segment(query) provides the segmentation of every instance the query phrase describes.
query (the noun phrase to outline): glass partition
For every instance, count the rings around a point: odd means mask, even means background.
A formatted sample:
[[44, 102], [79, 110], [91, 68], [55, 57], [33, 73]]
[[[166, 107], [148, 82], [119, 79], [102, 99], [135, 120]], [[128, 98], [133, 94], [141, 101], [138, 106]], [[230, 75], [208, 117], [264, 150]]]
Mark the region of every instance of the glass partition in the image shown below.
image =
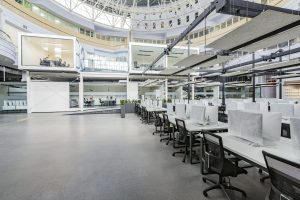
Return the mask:
[[67, 68], [75, 68], [74, 57], [74, 40], [70, 39], [47, 37], [34, 36], [22, 35], [21, 38], [21, 66], [25, 68], [28, 67], [39, 67], [44, 68], [48, 67]]

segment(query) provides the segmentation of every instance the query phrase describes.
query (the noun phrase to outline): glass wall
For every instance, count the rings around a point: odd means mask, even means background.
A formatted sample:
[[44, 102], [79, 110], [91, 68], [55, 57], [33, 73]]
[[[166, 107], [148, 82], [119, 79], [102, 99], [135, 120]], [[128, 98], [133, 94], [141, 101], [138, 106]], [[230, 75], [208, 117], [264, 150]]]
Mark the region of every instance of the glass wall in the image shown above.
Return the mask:
[[75, 63], [74, 62], [74, 40], [70, 39], [51, 38], [45, 37], [32, 36], [22, 35], [21, 38], [21, 67], [53, 67], [70, 68], [74, 68]]

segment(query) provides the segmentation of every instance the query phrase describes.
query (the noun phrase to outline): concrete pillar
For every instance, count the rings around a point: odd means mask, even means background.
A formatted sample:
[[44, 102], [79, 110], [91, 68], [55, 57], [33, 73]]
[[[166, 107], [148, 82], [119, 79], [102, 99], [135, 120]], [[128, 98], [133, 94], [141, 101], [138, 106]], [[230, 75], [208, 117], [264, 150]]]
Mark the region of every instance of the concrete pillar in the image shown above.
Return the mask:
[[27, 89], [27, 112], [28, 114], [32, 113], [31, 108], [30, 94], [31, 92], [31, 81], [30, 72], [28, 71], [26, 71], [26, 75]]
[[80, 76], [79, 89], [79, 105], [80, 111], [83, 111], [84, 105], [84, 87], [83, 80], [83, 76], [80, 72]]
[[[194, 100], [195, 94], [195, 83], [191, 85], [191, 100]], [[196, 81], [195, 80], [194, 76], [193, 78], [192, 76], [192, 82]]]
[[167, 103], [168, 101], [168, 79], [165, 79], [165, 99]]

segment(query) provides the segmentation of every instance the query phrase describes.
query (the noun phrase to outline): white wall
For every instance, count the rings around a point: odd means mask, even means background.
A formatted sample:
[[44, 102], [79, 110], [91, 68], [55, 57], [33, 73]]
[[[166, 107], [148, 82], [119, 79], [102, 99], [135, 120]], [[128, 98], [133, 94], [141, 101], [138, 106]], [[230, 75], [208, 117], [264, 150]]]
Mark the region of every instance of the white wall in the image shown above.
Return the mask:
[[137, 100], [139, 96], [138, 95], [138, 83], [132, 82], [128, 82], [127, 85], [127, 99], [130, 100]]
[[70, 110], [69, 101], [69, 82], [30, 82], [30, 88], [28, 92], [28, 99], [30, 99], [28, 103], [28, 112], [51, 112], [68, 111]]

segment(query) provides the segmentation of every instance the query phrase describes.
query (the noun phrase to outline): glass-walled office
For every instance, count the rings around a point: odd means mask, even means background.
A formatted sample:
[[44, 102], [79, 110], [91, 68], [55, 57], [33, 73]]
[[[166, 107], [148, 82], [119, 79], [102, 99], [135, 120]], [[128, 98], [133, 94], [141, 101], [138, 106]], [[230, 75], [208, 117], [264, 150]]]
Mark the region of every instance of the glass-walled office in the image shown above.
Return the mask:
[[67, 37], [54, 36], [38, 35], [20, 35], [20, 50], [21, 48], [20, 57], [20, 68], [41, 69], [49, 68], [66, 69], [75, 69], [75, 38]]

